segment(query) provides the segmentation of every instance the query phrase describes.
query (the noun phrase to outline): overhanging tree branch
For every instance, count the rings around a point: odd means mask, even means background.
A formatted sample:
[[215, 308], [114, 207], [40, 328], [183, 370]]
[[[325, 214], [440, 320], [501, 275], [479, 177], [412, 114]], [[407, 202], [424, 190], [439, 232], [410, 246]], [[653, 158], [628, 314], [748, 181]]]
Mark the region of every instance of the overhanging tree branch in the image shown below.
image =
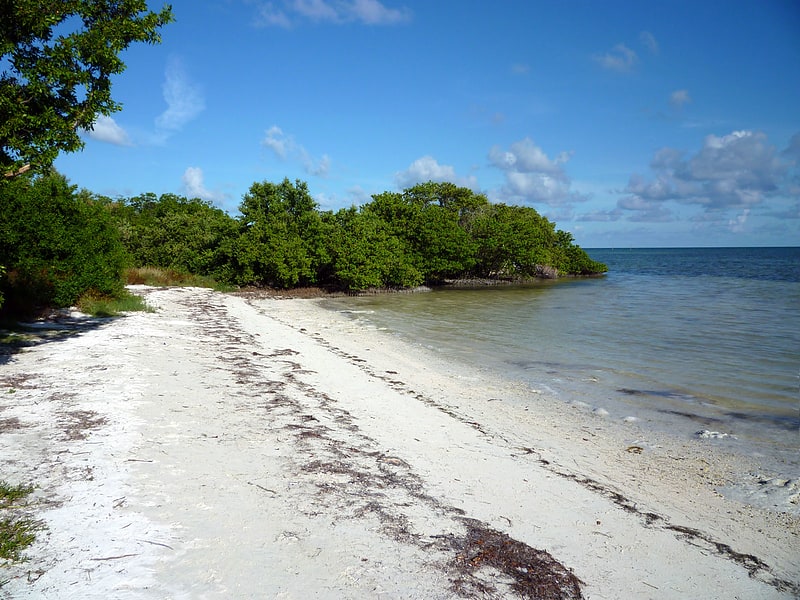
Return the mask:
[[[146, 0], [59, 0], [0, 0], [0, 64], [5, 69], [0, 75], [0, 172], [9, 179], [31, 170], [46, 170], [60, 153], [80, 150], [85, 146], [78, 130], [90, 128], [99, 114], [109, 115], [122, 107], [111, 97], [111, 78], [126, 68], [119, 54], [134, 42], [160, 43], [159, 29], [173, 20], [172, 9], [167, 4], [158, 12], [149, 11]], [[56, 35], [56, 30], [62, 31], [68, 25], [72, 28]]]

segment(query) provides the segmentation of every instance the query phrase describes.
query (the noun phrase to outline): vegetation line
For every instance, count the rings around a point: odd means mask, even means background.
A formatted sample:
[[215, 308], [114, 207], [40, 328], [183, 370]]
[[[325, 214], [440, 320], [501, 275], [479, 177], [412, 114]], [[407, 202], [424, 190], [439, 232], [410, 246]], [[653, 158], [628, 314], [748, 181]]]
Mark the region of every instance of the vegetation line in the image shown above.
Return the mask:
[[19, 315], [47, 307], [79, 306], [89, 313], [107, 317], [129, 310], [146, 308], [125, 294], [123, 276], [127, 269], [130, 283], [162, 284], [166, 281], [228, 289], [251, 286], [287, 289], [308, 286], [351, 292], [372, 289], [408, 289], [452, 281], [508, 281], [604, 273], [606, 266], [593, 260], [565, 233], [531, 207], [491, 203], [485, 196], [450, 183], [425, 182], [400, 192], [375, 193], [369, 203], [335, 211], [321, 211], [304, 182], [254, 183], [240, 204], [236, 218], [205, 201], [168, 194], [111, 199], [71, 186], [63, 176], [52, 172], [44, 174], [26, 174], [0, 183], [0, 310], [7, 315]]

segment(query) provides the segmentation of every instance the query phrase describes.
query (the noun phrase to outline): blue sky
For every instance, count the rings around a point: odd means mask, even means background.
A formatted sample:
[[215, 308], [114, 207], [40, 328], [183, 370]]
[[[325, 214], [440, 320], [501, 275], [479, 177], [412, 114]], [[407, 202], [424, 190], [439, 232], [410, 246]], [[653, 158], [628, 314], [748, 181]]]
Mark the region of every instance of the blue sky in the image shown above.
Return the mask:
[[55, 166], [77, 185], [111, 197], [168, 192], [207, 199], [233, 214], [253, 182], [303, 179], [324, 211], [367, 202], [371, 194], [399, 190], [425, 180], [450, 181], [486, 194], [493, 201], [531, 205], [587, 247], [800, 245], [800, 5], [794, 0], [656, 1], [651, 2], [494, 0], [173, 0], [176, 22], [164, 28], [162, 45], [133, 47], [123, 55], [129, 68], [114, 81], [114, 95], [125, 107], [87, 132], [85, 151], [59, 158]]

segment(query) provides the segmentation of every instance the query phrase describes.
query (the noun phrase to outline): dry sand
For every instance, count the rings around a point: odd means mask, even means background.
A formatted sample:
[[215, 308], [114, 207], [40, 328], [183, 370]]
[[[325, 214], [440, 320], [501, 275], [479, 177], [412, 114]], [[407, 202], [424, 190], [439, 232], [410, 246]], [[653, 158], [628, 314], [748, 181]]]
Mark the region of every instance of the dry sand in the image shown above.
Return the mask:
[[550, 598], [791, 598], [800, 596], [800, 523], [789, 510], [768, 510], [727, 499], [717, 492], [748, 466], [745, 458], [726, 455], [711, 440], [677, 441], [552, 400], [524, 386], [462, 371], [378, 331], [369, 331], [306, 300], [252, 299], [191, 288], [167, 289], [137, 288], [158, 311], [102, 322], [86, 321], [75, 335], [62, 336], [9, 357], [0, 369], [0, 479], [37, 485], [26, 511], [46, 525], [24, 563], [0, 566], [0, 597], [53, 599], [200, 598]]

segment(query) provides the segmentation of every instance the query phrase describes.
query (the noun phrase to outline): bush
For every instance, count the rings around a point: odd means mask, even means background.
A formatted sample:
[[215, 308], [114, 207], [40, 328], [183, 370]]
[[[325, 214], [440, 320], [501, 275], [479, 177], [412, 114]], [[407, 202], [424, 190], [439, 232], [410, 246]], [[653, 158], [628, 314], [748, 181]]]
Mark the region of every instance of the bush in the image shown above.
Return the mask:
[[331, 260], [330, 273], [328, 280], [332, 285], [351, 291], [358, 291], [371, 288], [394, 287], [413, 287], [423, 283], [423, 276], [412, 263], [401, 240], [390, 232], [386, 223], [373, 213], [361, 211], [352, 206], [329, 216], [330, 232], [328, 254]]
[[6, 269], [5, 277], [0, 281], [0, 293], [6, 297], [1, 310], [10, 315], [30, 315], [40, 308], [72, 306], [81, 295], [91, 291], [97, 295], [114, 296], [120, 294], [123, 288], [121, 274], [126, 262], [125, 250], [120, 241], [117, 229], [103, 206], [94, 202], [84, 194], [78, 194], [63, 176], [53, 172], [43, 176], [17, 178], [0, 182], [0, 262]]
[[233, 243], [229, 253], [233, 283], [241, 285], [263, 285], [284, 288], [317, 284], [319, 275], [330, 262], [326, 249], [326, 228], [316, 203], [311, 196], [305, 183], [299, 180], [292, 184], [287, 178], [279, 184], [265, 182], [253, 184], [240, 205], [240, 237]]
[[163, 194], [157, 198], [154, 194], [148, 193], [115, 203], [107, 202], [108, 209], [118, 226], [123, 242], [135, 267], [154, 267], [173, 270], [181, 273], [217, 277], [226, 271], [228, 260], [224, 250], [237, 235], [238, 227], [236, 220], [220, 209], [201, 199], [190, 199], [172, 194]]

